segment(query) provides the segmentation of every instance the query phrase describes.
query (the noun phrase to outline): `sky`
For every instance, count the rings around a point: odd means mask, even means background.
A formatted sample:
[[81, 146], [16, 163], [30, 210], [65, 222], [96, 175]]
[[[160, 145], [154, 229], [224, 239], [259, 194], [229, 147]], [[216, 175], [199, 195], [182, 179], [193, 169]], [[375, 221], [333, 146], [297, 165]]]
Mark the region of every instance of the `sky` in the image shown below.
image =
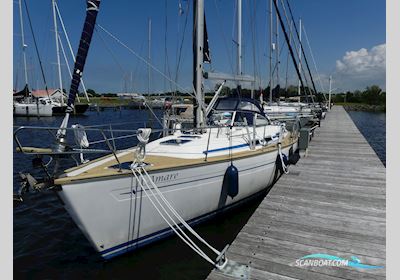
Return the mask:
[[[94, 34], [83, 76], [85, 86], [98, 92], [161, 92], [179, 89], [190, 91], [192, 80], [192, 0], [154, 0], [150, 1], [102, 0], [97, 22], [127, 46], [129, 50], [117, 42], [98, 27]], [[328, 81], [330, 74], [333, 79], [332, 87], [336, 92], [359, 89], [375, 84], [385, 89], [386, 53], [386, 3], [382, 0], [290, 0], [295, 19], [301, 18], [306, 32], [302, 34], [304, 47], [318, 90], [328, 91]], [[255, 75], [258, 80], [256, 87], [265, 87], [269, 81], [269, 0], [243, 0], [243, 73], [250, 75]], [[232, 73], [236, 72], [236, 0], [205, 0], [205, 9], [212, 63], [204, 67], [209, 71]], [[59, 87], [51, 0], [26, 0], [49, 88]], [[86, 0], [57, 0], [58, 5], [75, 54], [77, 49], [85, 16]], [[25, 9], [23, 12], [28, 70], [28, 82], [32, 88], [44, 88], [27, 16]], [[14, 0], [13, 24], [14, 44], [13, 60], [14, 64], [14, 87], [20, 89], [24, 84], [18, 2]], [[287, 76], [288, 84], [297, 84], [293, 63], [288, 57], [288, 52], [282, 31], [279, 27], [278, 34], [278, 45], [280, 46], [279, 67], [280, 85], [285, 86]], [[70, 80], [66, 62], [60, 50], [63, 87], [69, 90]], [[61, 39], [71, 68], [73, 64], [64, 35], [58, 22]], [[307, 43], [305, 33], [307, 35], [318, 70], [317, 74]], [[206, 81], [204, 87], [208, 90], [215, 88], [214, 83]], [[153, 67], [150, 71], [150, 83], [148, 77], [148, 67], [144, 61], [149, 61]], [[151, 20], [151, 41], [149, 58], [149, 20]], [[274, 75], [274, 84], [278, 80]]]

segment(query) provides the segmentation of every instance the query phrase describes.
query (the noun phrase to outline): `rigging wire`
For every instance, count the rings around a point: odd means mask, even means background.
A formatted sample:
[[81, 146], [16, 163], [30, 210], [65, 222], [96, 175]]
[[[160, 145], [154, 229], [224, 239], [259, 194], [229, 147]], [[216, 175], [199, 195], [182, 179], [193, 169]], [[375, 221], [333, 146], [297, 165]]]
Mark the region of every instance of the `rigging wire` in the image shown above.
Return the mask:
[[[61, 49], [66, 65], [70, 78], [71, 80], [73, 76], [70, 67], [65, 51], [62, 43], [61, 38], [59, 34], [57, 34], [57, 35]], [[79, 95], [78, 94], [77, 97], [79, 103], [80, 101]]]
[[[179, 74], [179, 70], [182, 57], [183, 43], [184, 45], [185, 36], [187, 27], [189, 12], [188, 14], [190, 3], [190, 1], [187, 1], [186, 10], [186, 14], [185, 19], [182, 36], [182, 39], [179, 45], [179, 51], [177, 48], [177, 60], [175, 72], [175, 83], [178, 83]], [[175, 93], [177, 92], [177, 88], [175, 88]], [[181, 5], [180, 8], [181, 9], [182, 9]]]
[[[136, 84], [137, 77], [139, 77], [139, 72], [141, 64], [142, 63], [137, 63], [135, 67], [133, 77], [132, 84], [132, 91], [134, 91], [133, 89], [134, 89], [133, 85]], [[145, 42], [146, 41], [142, 41], [141, 45], [139, 49], [139, 53], [142, 54], [143, 54], [143, 50]]]
[[[165, 15], [164, 28], [165, 26], [164, 35], [164, 73], [167, 73], [168, 55], [167, 41], [168, 27], [168, 0], [165, 0]], [[166, 90], [166, 81], [164, 78], [163, 83], [163, 88], [165, 92]], [[169, 69], [169, 64], [168, 66], [168, 72], [170, 77], [171, 77]], [[170, 83], [170, 90], [172, 90], [172, 87]]]
[[[303, 86], [303, 91], [306, 93], [305, 91], [306, 88], [307, 90], [310, 95], [312, 101], [314, 104], [314, 99], [309, 86], [307, 77], [303, 64], [300, 64], [300, 69], [299, 69], [296, 64], [295, 68], [299, 75], [299, 79], [302, 80], [301, 77], [301, 73], [303, 73], [303, 76], [305, 81], [306, 87]], [[281, 0], [281, 2], [284, 13], [286, 20], [286, 22], [289, 22], [289, 19], [284, 2], [283, 1], [285, 0]], [[294, 40], [293, 36], [291, 37], [293, 40], [294, 46], [296, 50], [295, 54], [298, 60], [299, 58], [299, 53], [298, 55], [299, 47], [297, 45], [296, 40]], [[292, 16], [292, 21], [294, 26], [296, 25]], [[283, 20], [281, 20], [281, 24], [283, 25]], [[273, 1], [275, 4], [277, 0], [275, 0]], [[306, 95], [307, 100], [308, 98], [307, 93]], [[293, 57], [294, 59], [294, 55], [293, 53]]]
[[[68, 46], [72, 60], [75, 64], [75, 58], [69, 38], [67, 31], [65, 27], [64, 22], [59, 9], [57, 2], [54, 2], [56, 11], [58, 16], [59, 21], [60, 21], [64, 36]], [[80, 78], [83, 91], [87, 101], [89, 102], [89, 100], [85, 85], [83, 79], [84, 78]], [[79, 93], [77, 93], [78, 102], [80, 102], [79, 97]], [[61, 42], [61, 38], [60, 40], [60, 44], [62, 44]], [[66, 62], [68, 65], [67, 59]]]
[[321, 88], [323, 91], [324, 93], [325, 91], [325, 87], [324, 89], [322, 82], [321, 84], [321, 79], [319, 73], [314, 57], [309, 40], [307, 34], [307, 33], [305, 29], [304, 24], [302, 25], [303, 29], [303, 30], [305, 34], [306, 39], [310, 52], [314, 65], [318, 78], [319, 83]]
[[[274, 3], [275, 9], [281, 25], [281, 27], [284, 33], [286, 41], [288, 42], [289, 40], [288, 35], [286, 31], [286, 29], [284, 25], [283, 20], [277, 6], [277, 0], [274, 0], [270, 2], [272, 2]], [[295, 68], [299, 79], [301, 83], [301, 87], [303, 91], [305, 90], [302, 77], [301, 76], [301, 69], [300, 69], [297, 67]], [[291, 45], [288, 45], [291, 55], [292, 59], [294, 64], [297, 65], [297, 62], [294, 54]], [[284, 5], [283, 7], [285, 12], [285, 16], [286, 15], [286, 11]], [[297, 47], [295, 40], [294, 42], [296, 47]], [[287, 21], [288, 23], [288, 18]], [[305, 76], [304, 78], [306, 78]], [[308, 97], [307, 98], [308, 100]]]
[[223, 20], [221, 20], [225, 17], [222, 17], [220, 13], [220, 9], [216, 1], [217, 0], [214, 0], [214, 4], [216, 9], [217, 15], [217, 20], [220, 21], [218, 25], [224, 44], [225, 49], [226, 47], [226, 52], [228, 56], [228, 61], [231, 68], [232, 74], [234, 73], [234, 69], [232, 55], [229, 50], [228, 41], [226, 37], [225, 33], [223, 30]]
[[[300, 47], [304, 57], [304, 60], [306, 64], [310, 79], [315, 93], [313, 94], [317, 95], [318, 93], [316, 89], [314, 81], [312, 75], [311, 70], [308, 63], [307, 57], [306, 57], [302, 42], [301, 41], [300, 39], [298, 30], [296, 25], [294, 22], [294, 26], [296, 33], [298, 40], [299, 38]], [[289, 1], [290, 0], [286, 0], [289, 10], [292, 19], [293, 21], [293, 15]], [[282, 2], [284, 1], [282, 0], [281, 0]], [[325, 97], [324, 94], [323, 96]], [[312, 95], [311, 96], [312, 98]]]
[[[290, 57], [289, 49], [288, 49], [286, 65], [286, 70], [285, 85], [285, 89], [287, 95], [288, 87], [288, 78], [289, 62], [289, 55]], [[290, 32], [289, 39], [289, 44], [291, 44], [292, 35], [293, 29], [293, 21], [291, 21], [290, 25], [289, 34]]]
[[43, 67], [42, 62], [38, 48], [36, 39], [30, 15], [26, 1], [27, 0], [23, 0], [24, 4], [28, 19], [29, 25], [34, 43], [35, 49], [39, 63], [43, 81], [44, 83], [47, 96], [50, 98], [46, 79]]
[[15, 71], [15, 81], [14, 88], [17, 92], [19, 72], [22, 67], [21, 68], [22, 60], [22, 52], [20, 52], [20, 54], [17, 65], [18, 65]]
[[[250, 1], [249, 4], [248, 12], [249, 16], [249, 25], [251, 36], [252, 55], [253, 63], [253, 72], [254, 78], [257, 76], [258, 72], [257, 73], [256, 56], [256, 45], [255, 28], [256, 30], [255, 22], [256, 16], [255, 1], [253, 1], [253, 15], [251, 14], [250, 7]], [[254, 98], [255, 83], [257, 82], [254, 82], [253, 89], [253, 96]]]
[[197, 99], [195, 95], [193, 93], [189, 92], [181, 86], [175, 82], [167, 76], [161, 71], [152, 64], [150, 63], [131, 48], [124, 43], [109, 31], [99, 24], [95, 24], [97, 26], [109, 36], [112, 38], [122, 46], [125, 48], [140, 60], [150, 67], [156, 72], [171, 82], [179, 88], [184, 92], [188, 94], [194, 98]]
[[98, 31], [97, 26], [95, 26], [95, 30], [101, 40], [101, 41], [106, 49], [110, 54], [114, 61], [117, 65], [124, 76], [124, 78], [127, 72], [122, 65], [118, 60], [116, 56], [106, 42], [102, 34]]

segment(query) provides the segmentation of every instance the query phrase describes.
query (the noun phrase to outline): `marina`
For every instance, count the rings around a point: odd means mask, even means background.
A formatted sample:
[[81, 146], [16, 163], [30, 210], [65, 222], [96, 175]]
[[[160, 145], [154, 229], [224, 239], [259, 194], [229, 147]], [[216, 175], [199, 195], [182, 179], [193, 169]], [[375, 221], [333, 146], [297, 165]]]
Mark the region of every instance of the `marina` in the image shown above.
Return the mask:
[[[227, 251], [227, 258], [248, 266], [249, 270], [241, 279], [385, 279], [385, 269], [366, 270], [349, 268], [315, 267], [295, 267], [295, 260], [306, 255], [318, 253], [335, 255], [348, 259], [357, 255], [362, 262], [377, 266], [384, 266], [386, 257], [386, 202], [385, 167], [342, 107], [334, 106], [321, 127], [315, 131], [315, 135], [310, 144], [307, 156], [302, 158], [296, 166], [292, 166], [289, 173], [281, 178], [272, 188], [245, 225]], [[214, 269], [207, 279], [237, 279], [222, 274]]]
[[[317, 36], [316, 23], [309, 25], [302, 15], [302, 7], [288, 0], [210, 2], [202, 0], [165, 1], [162, 16], [154, 8], [142, 13], [127, 35], [126, 23], [111, 24], [110, 20], [136, 20], [135, 16], [113, 18], [113, 13], [126, 13], [120, 7], [98, 0], [86, 0], [84, 6], [52, 0], [46, 27], [51, 26], [54, 52], [40, 46], [31, 16], [27, 0], [19, 0], [14, 3], [18, 9], [20, 66], [16, 69], [13, 93], [14, 219], [14, 271], [18, 278], [69, 278], [84, 275], [88, 278], [124, 278], [136, 270], [136, 277], [182, 279], [382, 279], [386, 279], [386, 177], [385, 114], [345, 111], [349, 108], [376, 108], [385, 111], [386, 93], [384, 83], [346, 82], [346, 75], [359, 72], [344, 69], [352, 66], [351, 55], [374, 56], [366, 62], [384, 65], [384, 45], [347, 53], [341, 60], [336, 60], [336, 70], [327, 76], [327, 65], [320, 75], [305, 27]], [[231, 42], [226, 40], [227, 28], [222, 25], [225, 14], [230, 16]], [[40, 71], [36, 71], [30, 56], [34, 51]], [[146, 7], [148, 3], [128, 3], [133, 8]], [[172, 36], [168, 28], [172, 22], [178, 31]], [[369, 105], [346, 107], [346, 101]], [[23, 85], [18, 84], [18, 72], [24, 73]], [[66, 28], [70, 23], [73, 27], [71, 40]], [[330, 45], [316, 45], [319, 53]], [[171, 19], [171, 7], [179, 9]], [[71, 17], [72, 6], [76, 11], [76, 17]], [[354, 90], [367, 84], [364, 91]], [[124, 85], [117, 90], [118, 79]], [[24, 25], [30, 27], [27, 35]]]

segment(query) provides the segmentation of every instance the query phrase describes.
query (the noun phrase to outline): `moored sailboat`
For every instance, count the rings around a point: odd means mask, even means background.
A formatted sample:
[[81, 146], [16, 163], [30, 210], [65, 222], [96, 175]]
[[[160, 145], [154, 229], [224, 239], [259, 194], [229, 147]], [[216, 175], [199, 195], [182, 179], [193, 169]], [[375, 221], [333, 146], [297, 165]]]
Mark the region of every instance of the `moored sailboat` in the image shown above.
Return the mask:
[[[169, 135], [150, 141], [151, 132], [161, 132], [144, 128], [133, 132], [129, 130], [93, 129], [80, 126], [68, 127], [68, 118], [73, 109], [75, 97], [86, 59], [100, 3], [99, 0], [87, 1], [87, 14], [72, 79], [66, 115], [56, 135], [56, 144], [50, 148], [23, 147], [18, 138], [18, 133], [27, 128], [21, 128], [14, 132], [19, 151], [36, 155], [39, 159], [43, 156], [50, 156], [56, 164], [55, 171], [50, 175], [49, 164], [43, 165], [50, 178], [42, 182], [27, 179], [21, 193], [29, 187], [37, 190], [52, 189], [61, 198], [67, 211], [94, 248], [105, 258], [116, 256], [177, 232], [179, 225], [193, 224], [208, 218], [221, 211], [237, 205], [265, 190], [283, 173], [288, 171], [287, 166], [297, 150], [298, 133], [288, 131], [283, 123], [271, 123], [257, 100], [238, 97], [217, 98], [207, 107], [202, 89], [204, 53], [204, 0], [195, 0], [194, 77], [194, 86], [196, 93], [194, 108], [194, 128], [186, 130], [178, 123], [173, 124], [173, 130], [167, 129]], [[102, 134], [109, 149], [109, 155], [88, 161], [83, 158], [83, 154], [97, 152], [90, 148], [86, 132], [94, 131]], [[114, 142], [118, 136], [105, 137], [105, 133], [129, 132], [138, 138], [138, 145], [118, 151]], [[79, 154], [82, 159], [76, 166], [59, 173], [57, 162], [62, 158]], [[67, 133], [74, 131], [76, 145], [68, 141]], [[178, 219], [170, 218], [173, 213]], [[27, 174], [25, 178], [33, 177]]]
[[26, 50], [27, 46], [25, 42], [24, 25], [23, 19], [22, 4], [22, 0], [18, 0], [19, 9], [19, 13], [21, 33], [21, 39], [24, 70], [25, 85], [24, 89], [20, 91], [13, 94], [13, 116], [34, 116], [41, 117], [52, 116], [52, 109], [53, 105], [50, 99], [42, 98], [37, 98], [33, 97], [29, 89], [28, 82], [27, 64], [26, 57]]

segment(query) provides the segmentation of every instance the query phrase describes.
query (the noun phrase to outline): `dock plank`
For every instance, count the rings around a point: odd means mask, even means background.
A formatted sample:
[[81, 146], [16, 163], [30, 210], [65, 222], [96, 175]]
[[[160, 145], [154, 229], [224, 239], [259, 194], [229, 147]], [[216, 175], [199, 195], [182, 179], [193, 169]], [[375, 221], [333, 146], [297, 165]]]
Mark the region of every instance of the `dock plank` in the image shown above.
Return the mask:
[[[335, 106], [327, 115], [320, 128], [316, 129], [306, 157], [302, 157], [296, 166], [290, 166], [290, 173], [281, 177], [264, 199], [234, 240], [227, 252], [227, 258], [250, 266], [250, 279], [276, 279], [280, 280], [303, 279], [386, 279], [386, 269], [365, 269], [349, 267], [304, 267], [294, 266], [296, 259], [308, 254], [323, 253], [349, 259], [353, 256], [358, 257], [363, 264], [385, 266], [386, 248], [386, 169], [364, 137], [357, 128], [345, 110], [340, 106]], [[215, 269], [209, 274], [207, 279], [234, 279]]]

